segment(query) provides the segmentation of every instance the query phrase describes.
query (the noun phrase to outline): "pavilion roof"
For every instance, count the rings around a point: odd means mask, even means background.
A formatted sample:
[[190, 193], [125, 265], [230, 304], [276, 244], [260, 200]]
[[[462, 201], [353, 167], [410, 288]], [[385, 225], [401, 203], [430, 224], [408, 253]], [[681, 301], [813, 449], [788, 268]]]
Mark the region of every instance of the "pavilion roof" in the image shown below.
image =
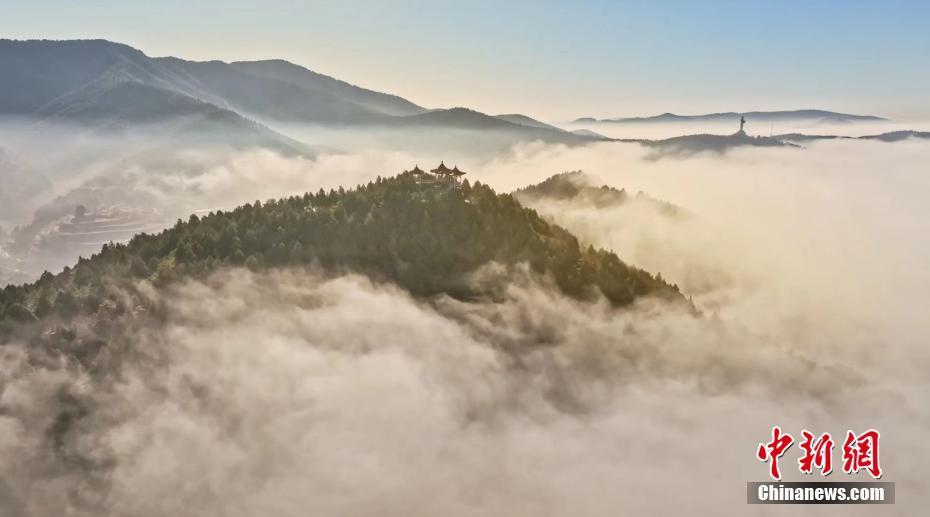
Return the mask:
[[452, 172], [451, 170], [444, 165], [444, 162], [441, 162], [439, 166], [436, 168], [430, 171], [431, 172], [438, 175], [446, 175]]

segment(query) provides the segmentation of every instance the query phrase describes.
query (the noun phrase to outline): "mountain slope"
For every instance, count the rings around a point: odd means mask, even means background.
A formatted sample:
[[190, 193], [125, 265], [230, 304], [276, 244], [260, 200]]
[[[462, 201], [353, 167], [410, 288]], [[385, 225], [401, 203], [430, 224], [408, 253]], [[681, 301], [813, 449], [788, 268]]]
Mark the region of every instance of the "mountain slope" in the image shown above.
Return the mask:
[[612, 139], [606, 136], [596, 132], [586, 129], [577, 129], [570, 131], [575, 135], [607, 141]]
[[160, 66], [141, 52], [126, 45], [100, 40], [59, 41], [41, 40], [17, 41], [0, 39], [0, 70], [4, 71], [0, 79], [0, 114], [29, 115], [39, 112], [48, 105], [78, 92], [96, 89], [105, 90], [113, 85], [132, 82], [180, 93], [196, 98], [207, 97], [206, 92], [198, 92], [196, 85], [187, 78], [178, 76]]
[[380, 114], [350, 102], [344, 102], [332, 92], [307, 90], [293, 83], [278, 79], [261, 77], [239, 71], [227, 64], [219, 61], [201, 62], [186, 61], [174, 58], [160, 58], [166, 63], [195, 77], [204, 88], [232, 109], [249, 116], [270, 121], [338, 123], [358, 123], [380, 118]]
[[107, 245], [100, 253], [57, 275], [46, 274], [35, 284], [7, 287], [0, 292], [1, 320], [9, 333], [19, 322], [48, 317], [57, 322], [82, 315], [94, 317], [128, 309], [124, 293], [133, 291], [136, 280], [148, 278], [156, 287], [186, 276], [204, 275], [221, 266], [244, 265], [251, 268], [309, 264], [318, 264], [331, 271], [354, 271], [397, 284], [419, 296], [449, 295], [461, 298], [493, 296], [495, 287], [474, 284], [469, 275], [491, 262], [513, 267], [525, 262], [533, 272], [551, 277], [557, 288], [571, 297], [589, 298], [600, 292], [614, 305], [627, 305], [642, 296], [653, 295], [683, 301], [676, 287], [620, 261], [612, 252], [581, 247], [577, 239], [565, 230], [541, 219], [534, 211], [523, 208], [511, 195], [500, 195], [480, 183], [454, 188], [419, 185], [411, 175], [404, 174], [347, 191], [307, 194], [262, 204], [246, 205], [232, 211], [189, 220], [156, 235], [139, 234], [127, 244]]
[[501, 114], [494, 117], [511, 123], [525, 126], [559, 131], [563, 131], [562, 129], [521, 114]]
[[575, 123], [664, 123], [737, 121], [742, 115], [753, 121], [762, 122], [797, 121], [808, 121], [838, 123], [873, 121], [883, 121], [887, 119], [875, 116], [847, 114], [815, 109], [806, 109], [802, 110], [778, 111], [728, 112], [694, 115], [680, 115], [669, 113], [648, 117], [639, 117], [600, 119], [588, 117], [576, 119]]
[[394, 119], [391, 123], [398, 126], [415, 127], [438, 127], [485, 131], [495, 131], [509, 135], [518, 139], [530, 139], [553, 143], [578, 144], [592, 142], [598, 139], [582, 135], [578, 135], [557, 128], [535, 127], [516, 123], [469, 109], [458, 107], [445, 110], [434, 110], [421, 114]]
[[251, 75], [279, 80], [297, 85], [308, 91], [319, 92], [330, 92], [334, 95], [375, 112], [395, 116], [403, 116], [421, 113], [427, 110], [399, 96], [374, 91], [359, 87], [331, 77], [311, 71], [298, 65], [282, 60], [266, 60], [264, 61], [244, 61], [230, 63], [230, 67]]
[[374, 125], [402, 130], [422, 126], [477, 130], [499, 129], [520, 140], [539, 139], [552, 142], [579, 143], [596, 139], [577, 135], [523, 117], [518, 124], [470, 110], [458, 109], [429, 111], [403, 98], [358, 87], [281, 60], [227, 63], [219, 61], [197, 62], [172, 57], [152, 58], [128, 46], [101, 40], [59, 41], [0, 41], [0, 114], [36, 118], [42, 122], [78, 122], [98, 128], [126, 127], [135, 124], [159, 123], [185, 117], [226, 125], [238, 132], [257, 131], [259, 138], [268, 138], [273, 131], [254, 122], [369, 126]]
[[93, 130], [118, 130], [133, 127], [143, 127], [176, 139], [184, 139], [194, 135], [203, 139], [213, 138], [236, 144], [267, 146], [286, 152], [308, 152], [305, 146], [237, 113], [224, 100], [195, 77], [169, 61], [155, 60], [128, 46], [101, 40], [59, 41], [22, 41], [0, 40], [0, 113], [32, 120], [38, 128], [55, 123], [74, 124]]
[[[0, 113], [26, 115], [47, 110], [50, 104], [65, 106], [71, 97], [106, 91], [116, 85], [132, 83], [164, 91], [171, 96], [184, 96], [225, 109], [234, 109], [265, 118], [331, 122], [341, 120], [340, 114], [352, 122], [379, 118], [384, 115], [406, 115], [420, 113], [425, 110], [403, 99], [353, 86], [282, 61], [225, 63], [220, 61], [194, 62], [171, 57], [151, 58], [138, 50], [122, 44], [101, 40], [57, 41], [22, 41], [0, 40], [0, 70], [5, 71], [0, 84]], [[140, 102], [149, 102], [144, 96], [137, 96]]]

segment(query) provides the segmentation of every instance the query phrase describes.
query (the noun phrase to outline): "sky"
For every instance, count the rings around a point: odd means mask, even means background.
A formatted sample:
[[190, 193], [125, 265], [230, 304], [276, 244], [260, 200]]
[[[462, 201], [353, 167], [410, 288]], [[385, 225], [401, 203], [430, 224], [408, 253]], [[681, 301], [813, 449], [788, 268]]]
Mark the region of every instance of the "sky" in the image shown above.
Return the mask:
[[876, 115], [902, 120], [930, 118], [930, 3], [922, 0], [847, 1], [833, 0], [789, 1], [484, 1], [358, 0], [328, 1], [268, 0], [200, 0], [122, 1], [0, 0], [0, 37], [20, 39], [102, 38], [129, 44], [152, 56], [171, 55], [194, 60], [239, 60], [281, 58], [364, 87], [397, 94], [429, 108], [465, 106], [493, 114], [520, 112], [558, 123], [584, 116], [605, 117], [651, 115], [666, 112], [693, 114], [706, 112], [815, 108]]

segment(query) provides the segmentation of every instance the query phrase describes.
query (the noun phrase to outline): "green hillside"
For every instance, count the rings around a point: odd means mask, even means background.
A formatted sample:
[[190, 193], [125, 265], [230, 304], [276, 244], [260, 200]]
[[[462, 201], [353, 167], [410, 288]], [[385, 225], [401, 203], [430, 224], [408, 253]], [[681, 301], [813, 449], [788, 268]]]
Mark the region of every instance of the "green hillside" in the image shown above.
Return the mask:
[[0, 292], [0, 332], [9, 333], [19, 329], [82, 318], [101, 321], [137, 309], [133, 294], [143, 280], [160, 287], [186, 277], [202, 277], [222, 266], [240, 266], [256, 269], [289, 266], [314, 265], [336, 272], [360, 272], [380, 281], [391, 281], [420, 297], [444, 294], [463, 299], [494, 295], [476, 290], [466, 276], [491, 260], [505, 265], [528, 264], [533, 271], [549, 276], [560, 290], [574, 298], [591, 299], [602, 293], [612, 303], [620, 307], [648, 294], [683, 301], [677, 288], [642, 270], [623, 264], [614, 253], [582, 247], [574, 236], [520, 205], [510, 194], [498, 194], [487, 185], [418, 184], [414, 177], [405, 173], [389, 179], [380, 179], [352, 190], [311, 193], [263, 203], [246, 204], [231, 211], [191, 217], [156, 235], [139, 234], [125, 244], [106, 245], [101, 252], [56, 275], [48, 273], [32, 285], [8, 286]]

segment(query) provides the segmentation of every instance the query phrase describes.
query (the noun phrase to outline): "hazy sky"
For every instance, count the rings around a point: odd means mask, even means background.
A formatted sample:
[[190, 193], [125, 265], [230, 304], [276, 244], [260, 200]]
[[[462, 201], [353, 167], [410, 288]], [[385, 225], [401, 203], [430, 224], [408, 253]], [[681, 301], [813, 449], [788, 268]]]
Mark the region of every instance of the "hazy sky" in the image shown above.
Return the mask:
[[883, 115], [899, 119], [930, 116], [930, 3], [922, 0], [828, 1], [500, 1], [345, 0], [341, 1], [89, 0], [0, 0], [0, 38], [105, 38], [130, 44], [153, 56], [172, 55], [196, 60], [282, 58], [363, 86], [398, 94], [427, 107], [469, 106], [489, 113], [522, 112], [557, 121], [583, 116], [617, 116], [764, 109], [818, 108]]

